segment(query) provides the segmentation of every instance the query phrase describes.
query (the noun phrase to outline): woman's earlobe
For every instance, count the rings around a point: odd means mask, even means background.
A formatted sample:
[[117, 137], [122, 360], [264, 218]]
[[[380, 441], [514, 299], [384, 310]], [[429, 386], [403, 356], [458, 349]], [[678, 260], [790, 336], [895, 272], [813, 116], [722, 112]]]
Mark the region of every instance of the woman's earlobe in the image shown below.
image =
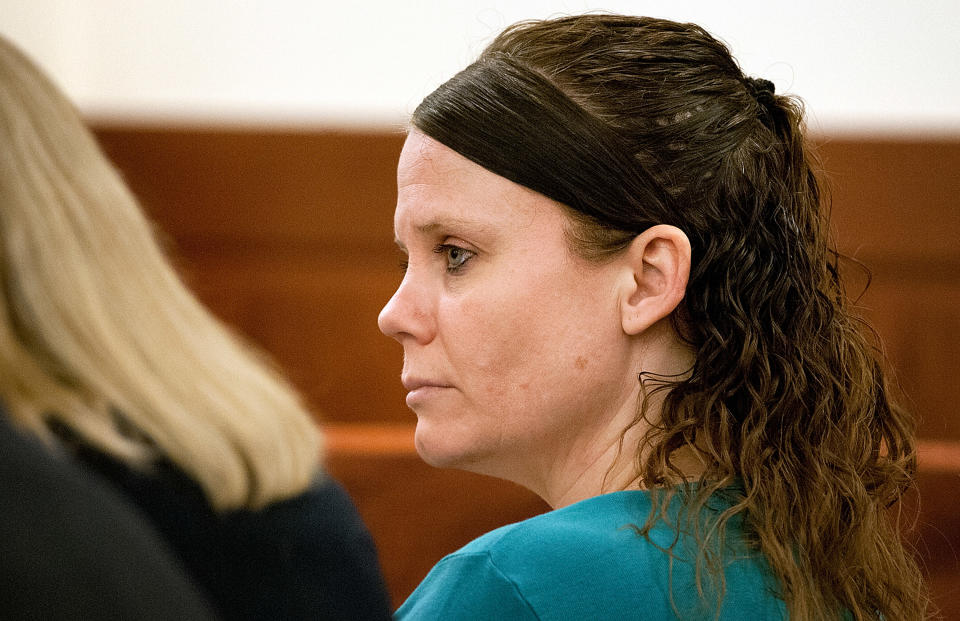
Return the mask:
[[691, 250], [688, 238], [679, 228], [669, 225], [657, 225], [648, 229], [634, 239], [626, 250], [624, 267], [629, 273], [624, 277], [625, 288], [621, 296], [621, 319], [624, 332], [631, 335], [639, 334], [660, 320], [668, 316], [677, 308], [684, 296], [689, 276], [691, 261]]

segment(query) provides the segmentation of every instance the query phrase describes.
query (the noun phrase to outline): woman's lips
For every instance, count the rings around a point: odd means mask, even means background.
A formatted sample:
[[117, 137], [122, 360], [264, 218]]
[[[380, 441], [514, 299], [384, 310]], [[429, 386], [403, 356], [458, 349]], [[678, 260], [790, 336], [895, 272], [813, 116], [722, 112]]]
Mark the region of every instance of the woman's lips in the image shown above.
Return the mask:
[[403, 387], [408, 390], [406, 401], [407, 405], [412, 408], [416, 404], [421, 403], [442, 391], [451, 388], [451, 386], [441, 381], [417, 378], [402, 378]]

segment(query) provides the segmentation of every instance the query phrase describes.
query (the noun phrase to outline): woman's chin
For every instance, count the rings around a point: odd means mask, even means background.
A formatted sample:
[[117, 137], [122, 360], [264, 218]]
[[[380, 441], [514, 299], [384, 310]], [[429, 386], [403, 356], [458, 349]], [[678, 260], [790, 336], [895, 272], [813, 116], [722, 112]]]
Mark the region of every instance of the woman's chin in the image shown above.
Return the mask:
[[435, 434], [423, 431], [422, 424], [418, 424], [415, 436], [415, 446], [418, 454], [425, 463], [438, 468], [454, 468], [458, 467], [460, 452], [450, 446], [449, 439], [439, 438]]
[[421, 421], [417, 425], [415, 437], [415, 447], [419, 456], [425, 463], [438, 468], [452, 468], [475, 471], [477, 464], [476, 450], [469, 450], [466, 443], [449, 433], [425, 424]]

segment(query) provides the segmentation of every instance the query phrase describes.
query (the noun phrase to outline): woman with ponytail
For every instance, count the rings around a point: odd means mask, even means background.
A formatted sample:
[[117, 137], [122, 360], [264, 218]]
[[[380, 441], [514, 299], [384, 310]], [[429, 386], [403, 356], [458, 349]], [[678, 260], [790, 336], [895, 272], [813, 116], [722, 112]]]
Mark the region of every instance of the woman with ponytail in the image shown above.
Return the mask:
[[827, 211], [815, 158], [805, 138], [801, 103], [765, 80], [744, 75], [724, 45], [696, 25], [613, 15], [587, 15], [516, 24], [497, 37], [474, 63], [434, 91], [417, 107], [398, 167], [397, 241], [405, 256], [403, 282], [380, 316], [380, 328], [403, 345], [407, 403], [418, 416], [416, 447], [427, 462], [511, 479], [541, 495], [555, 510], [488, 534], [441, 561], [397, 613], [399, 619], [854, 619], [913, 620], [925, 618], [927, 602], [918, 567], [902, 544], [888, 509], [911, 484], [916, 465], [913, 419], [890, 400], [870, 329], [850, 310], [828, 240]]

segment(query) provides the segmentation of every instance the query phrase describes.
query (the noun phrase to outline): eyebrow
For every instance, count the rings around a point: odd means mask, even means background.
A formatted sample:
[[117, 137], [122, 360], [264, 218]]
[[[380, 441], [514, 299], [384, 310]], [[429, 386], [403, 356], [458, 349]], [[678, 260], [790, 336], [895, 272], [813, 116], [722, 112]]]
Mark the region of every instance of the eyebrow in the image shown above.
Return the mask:
[[474, 220], [449, 217], [431, 220], [416, 227], [419, 232], [427, 234], [432, 233], [439, 229], [449, 228], [452, 229], [467, 226], [477, 228], [488, 228], [481, 223]]
[[[433, 219], [416, 226], [417, 231], [422, 234], [428, 235], [442, 229], [454, 229], [462, 227], [469, 227], [482, 232], [488, 230], [490, 226], [476, 220], [448, 217]], [[401, 250], [406, 251], [405, 245], [395, 235], [394, 242]]]

